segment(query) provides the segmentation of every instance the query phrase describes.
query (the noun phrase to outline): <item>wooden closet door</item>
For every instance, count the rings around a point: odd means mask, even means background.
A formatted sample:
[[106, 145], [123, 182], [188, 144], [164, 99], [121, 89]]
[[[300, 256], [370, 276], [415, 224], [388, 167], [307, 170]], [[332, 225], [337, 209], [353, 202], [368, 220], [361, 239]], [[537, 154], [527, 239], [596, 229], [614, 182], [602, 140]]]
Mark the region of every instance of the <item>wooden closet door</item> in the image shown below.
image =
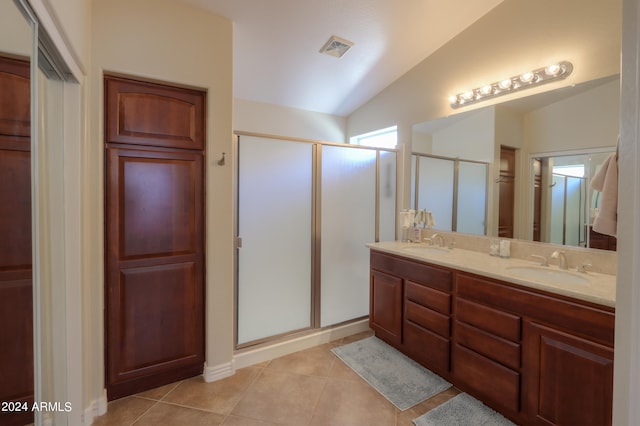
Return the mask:
[[499, 199], [499, 213], [498, 236], [501, 237], [513, 238], [514, 232], [514, 211], [515, 189], [515, 159], [516, 151], [512, 148], [501, 146], [500, 157]]
[[[204, 189], [203, 152], [199, 150], [127, 145], [108, 142], [106, 153], [106, 234], [107, 256], [106, 287], [107, 391], [110, 400], [202, 373], [204, 361]], [[144, 115], [147, 143], [154, 132], [153, 119], [161, 122], [155, 136], [168, 132], [167, 121], [174, 120], [182, 125], [181, 119], [191, 120], [185, 125], [193, 125], [192, 114], [177, 114], [169, 108], [172, 117], [165, 117], [166, 103], [173, 101], [153, 95], [148, 97]], [[116, 120], [134, 121], [139, 119], [137, 108], [128, 109], [121, 95], [113, 96], [109, 91], [107, 110], [114, 110], [113, 102], [118, 103], [116, 119], [107, 112], [107, 121]], [[139, 97], [144, 99], [148, 83], [139, 85]], [[127, 83], [127, 89], [131, 90], [132, 83]]]
[[30, 410], [33, 399], [33, 340], [31, 208], [30, 121], [30, 66], [28, 62], [0, 57], [0, 341], [0, 401], [14, 401], [28, 404], [29, 412], [15, 412], [0, 411], [0, 425], [22, 425], [33, 422], [33, 414]]

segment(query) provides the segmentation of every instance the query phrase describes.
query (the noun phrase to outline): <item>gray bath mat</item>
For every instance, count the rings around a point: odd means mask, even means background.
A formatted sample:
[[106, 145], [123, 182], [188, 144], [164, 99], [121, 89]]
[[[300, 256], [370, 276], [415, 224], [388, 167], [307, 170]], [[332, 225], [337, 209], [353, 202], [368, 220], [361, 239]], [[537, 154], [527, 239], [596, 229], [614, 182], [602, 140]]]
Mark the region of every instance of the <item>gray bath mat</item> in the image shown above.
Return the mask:
[[371, 337], [335, 348], [331, 351], [400, 410], [405, 410], [451, 387], [450, 383], [428, 370], [387, 344], [375, 337]]
[[465, 393], [461, 393], [453, 398], [412, 421], [417, 426], [467, 426], [471, 425], [476, 426], [516, 426], [512, 422], [490, 408], [486, 406], [476, 399]]

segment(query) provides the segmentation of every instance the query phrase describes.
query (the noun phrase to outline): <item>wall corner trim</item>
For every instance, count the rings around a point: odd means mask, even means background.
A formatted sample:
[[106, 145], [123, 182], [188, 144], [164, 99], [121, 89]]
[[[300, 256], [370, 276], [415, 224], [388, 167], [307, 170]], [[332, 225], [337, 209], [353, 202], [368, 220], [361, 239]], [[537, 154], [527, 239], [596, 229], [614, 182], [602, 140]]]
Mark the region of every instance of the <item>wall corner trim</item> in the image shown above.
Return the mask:
[[205, 365], [204, 371], [203, 373], [204, 381], [208, 383], [232, 376], [235, 374], [235, 363], [232, 359], [230, 362], [209, 367]]

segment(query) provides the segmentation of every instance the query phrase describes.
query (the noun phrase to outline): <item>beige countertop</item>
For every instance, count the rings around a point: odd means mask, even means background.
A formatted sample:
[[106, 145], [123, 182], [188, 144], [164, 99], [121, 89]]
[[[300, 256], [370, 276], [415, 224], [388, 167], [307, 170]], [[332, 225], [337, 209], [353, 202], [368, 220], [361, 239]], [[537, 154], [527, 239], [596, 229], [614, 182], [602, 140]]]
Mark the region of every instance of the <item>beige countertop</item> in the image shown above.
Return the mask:
[[[510, 268], [519, 267], [537, 267], [538, 262], [513, 258], [507, 259], [491, 256], [487, 253], [455, 248], [447, 252], [440, 253], [435, 251], [421, 252], [411, 251], [410, 247], [426, 245], [396, 241], [369, 243], [366, 247], [379, 251], [397, 255], [412, 259], [493, 278], [527, 287], [546, 291], [615, 308], [616, 290], [616, 276], [591, 272], [580, 273], [570, 270], [564, 271], [576, 278], [576, 280], [569, 279], [565, 280], [555, 279], [551, 281], [544, 279], [524, 278], [515, 274]], [[558, 266], [548, 266], [549, 270], [559, 271]], [[571, 282], [580, 280], [585, 277], [589, 282]]]

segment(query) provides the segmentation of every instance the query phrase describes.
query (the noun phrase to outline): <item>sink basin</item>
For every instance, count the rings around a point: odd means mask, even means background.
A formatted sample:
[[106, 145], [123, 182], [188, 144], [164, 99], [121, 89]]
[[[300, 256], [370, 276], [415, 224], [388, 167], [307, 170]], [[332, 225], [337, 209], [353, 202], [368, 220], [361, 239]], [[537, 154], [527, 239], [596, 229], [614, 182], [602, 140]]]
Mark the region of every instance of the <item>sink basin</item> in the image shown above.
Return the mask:
[[506, 268], [510, 274], [526, 279], [530, 279], [543, 282], [564, 283], [585, 284], [590, 282], [589, 277], [568, 271], [557, 269], [553, 269], [550, 267], [524, 266], [515, 266]]
[[415, 246], [408, 246], [403, 248], [402, 250], [418, 254], [445, 254], [450, 252], [449, 250], [443, 247], [432, 246], [422, 245], [417, 245]]

